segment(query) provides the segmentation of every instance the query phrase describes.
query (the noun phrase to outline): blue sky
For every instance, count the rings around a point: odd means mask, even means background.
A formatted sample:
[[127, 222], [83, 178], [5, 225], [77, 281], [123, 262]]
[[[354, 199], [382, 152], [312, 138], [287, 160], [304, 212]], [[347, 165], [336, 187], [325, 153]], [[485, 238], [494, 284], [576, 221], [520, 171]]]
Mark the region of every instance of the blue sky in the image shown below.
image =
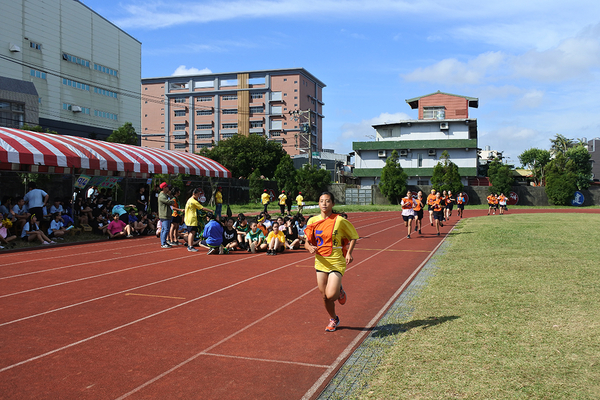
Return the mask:
[[438, 91], [479, 98], [479, 109], [470, 109], [470, 117], [478, 119], [479, 147], [488, 146], [503, 153], [518, 165], [518, 154], [531, 147], [550, 148], [549, 139], [558, 133], [570, 138], [600, 137], [600, 2], [596, 1], [512, 0], [486, 2], [469, 0], [451, 1], [328, 0], [192, 1], [82, 0], [85, 4], [142, 42], [142, 78], [202, 71], [217, 73], [263, 69], [304, 68], [326, 84], [324, 91], [324, 146], [342, 154], [352, 151], [352, 141], [369, 141], [373, 124], [417, 118], [416, 110], [411, 110], [404, 100]]

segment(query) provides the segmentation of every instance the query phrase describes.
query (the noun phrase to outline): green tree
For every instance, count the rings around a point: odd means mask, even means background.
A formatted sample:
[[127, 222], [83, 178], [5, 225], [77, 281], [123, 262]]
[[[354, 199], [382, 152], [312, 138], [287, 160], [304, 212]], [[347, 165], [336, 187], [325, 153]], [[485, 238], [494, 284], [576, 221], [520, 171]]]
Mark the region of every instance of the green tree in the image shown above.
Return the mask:
[[206, 148], [201, 150], [198, 154], [212, 159], [218, 162], [230, 170], [233, 177], [249, 177], [255, 169], [260, 169], [265, 177], [272, 179], [281, 158], [287, 154], [283, 149], [280, 143], [273, 141], [268, 141], [264, 136], [256, 134], [251, 134], [248, 136], [240, 135], [236, 135], [229, 139], [221, 141], [211, 149]]
[[290, 156], [286, 154], [286, 155], [282, 157], [276, 169], [274, 176], [280, 190], [285, 190], [288, 196], [297, 191], [296, 174], [296, 170], [294, 166], [293, 161]]
[[550, 152], [555, 156], [559, 153], [565, 154], [567, 151], [569, 149], [575, 145], [575, 141], [564, 136], [560, 134], [556, 134], [554, 139], [550, 139], [551, 143], [551, 147]]
[[256, 168], [249, 176], [249, 184], [250, 190], [249, 188], [250, 201], [259, 201], [263, 190], [263, 186], [260, 169]]
[[572, 163], [573, 172], [576, 174], [576, 181], [575, 183], [578, 189], [581, 190], [589, 188], [592, 177], [592, 172], [591, 155], [585, 146], [581, 144], [578, 144], [566, 151], [566, 156]]
[[47, 128], [45, 129], [38, 125], [31, 125], [24, 123], [21, 127], [20, 129], [30, 131], [43, 133], [58, 134], [58, 132], [54, 131], [51, 130]]
[[399, 157], [397, 151], [393, 150], [391, 155], [386, 159], [386, 164], [383, 168], [381, 178], [379, 185], [382, 194], [393, 204], [399, 204], [399, 200], [406, 194], [406, 185], [408, 177], [399, 163]]
[[462, 183], [460, 174], [457, 165], [450, 161], [450, 157], [448, 152], [444, 150], [440, 158], [440, 162], [434, 167], [431, 180], [433, 187], [436, 191], [452, 191], [452, 193], [459, 193], [463, 191], [464, 187]]
[[490, 193], [504, 193], [508, 195], [513, 185], [514, 181], [514, 177], [512, 173], [512, 169], [507, 165], [501, 163], [499, 159], [496, 158], [490, 163], [488, 171], [488, 176], [492, 185], [489, 188]]
[[124, 125], [113, 131], [113, 132], [105, 141], [116, 143], [126, 144], [131, 145], [138, 145], [138, 136], [134, 128], [130, 122], [126, 122]]
[[550, 151], [534, 148], [525, 151], [520, 155], [518, 157], [521, 164], [526, 168], [530, 169], [534, 178], [534, 181], [538, 187], [539, 186], [544, 184], [546, 168], [551, 159], [551, 155]]
[[565, 154], [561, 153], [557, 153], [555, 158], [548, 164], [546, 179], [546, 184], [545, 191], [551, 203], [558, 205], [569, 205], [577, 188], [577, 174], [574, 172], [575, 168], [575, 164], [573, 160], [569, 160]]
[[302, 193], [305, 200], [314, 201], [318, 200], [318, 196], [327, 189], [327, 187], [331, 182], [331, 176], [329, 171], [312, 166], [307, 164], [296, 172], [298, 188]]

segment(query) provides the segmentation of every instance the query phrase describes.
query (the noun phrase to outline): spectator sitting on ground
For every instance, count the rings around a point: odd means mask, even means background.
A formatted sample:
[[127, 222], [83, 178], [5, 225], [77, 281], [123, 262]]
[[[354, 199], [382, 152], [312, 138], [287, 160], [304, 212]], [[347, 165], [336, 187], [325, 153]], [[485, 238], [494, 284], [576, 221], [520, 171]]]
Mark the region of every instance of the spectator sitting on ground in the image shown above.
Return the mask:
[[250, 225], [250, 230], [247, 234], [246, 238], [249, 245], [248, 252], [255, 253], [258, 251], [264, 251], [267, 249], [267, 245], [265, 242], [266, 238], [264, 235], [262, 230], [258, 229], [258, 225], [257, 221], [251, 221], [249, 225]]
[[37, 219], [35, 214], [31, 214], [28, 220], [25, 224], [22, 230], [21, 235], [21, 240], [29, 242], [38, 241], [42, 244], [54, 244], [55, 242], [50, 239], [40, 230]]
[[277, 252], [284, 252], [285, 248], [285, 236], [283, 232], [279, 229], [279, 225], [276, 221], [273, 224], [273, 231], [270, 232], [266, 240], [268, 246], [267, 255], [277, 255]]
[[10, 217], [11, 215], [10, 211], [12, 210], [12, 198], [9, 196], [3, 196], [2, 200], [2, 204], [0, 206], [0, 213], [1, 213], [6, 217]]
[[235, 229], [237, 230], [237, 240], [241, 249], [248, 250], [248, 245], [246, 242], [246, 235], [250, 228], [248, 224], [247, 219], [243, 213], [238, 214], [238, 219], [235, 225]]
[[298, 230], [296, 224], [295, 218], [286, 217], [284, 218], [285, 222], [285, 226], [284, 233], [286, 237], [286, 245], [290, 250], [294, 249], [298, 249], [300, 246], [300, 240], [298, 234]]
[[234, 223], [233, 218], [227, 218], [223, 230], [223, 242], [222, 244], [224, 248], [229, 251], [233, 251], [240, 248], [239, 243], [237, 238], [238, 236], [238, 231], [233, 227]]
[[[0, 212], [0, 243], [7, 245], [16, 238], [16, 235], [11, 234], [9, 230], [12, 226], [12, 221], [4, 218], [4, 214]], [[14, 243], [10, 243], [11, 247], [15, 245]], [[4, 248], [1, 245], [0, 248]]]
[[212, 212], [208, 212], [206, 218], [208, 222], [207, 223], [204, 228], [203, 235], [203, 239], [201, 243], [204, 247], [209, 248], [208, 255], [215, 254], [219, 254], [219, 249], [223, 242], [223, 227], [219, 222], [215, 220], [215, 216]]
[[52, 216], [53, 217], [50, 223], [50, 227], [48, 229], [48, 237], [53, 237], [62, 240], [65, 234], [67, 229], [65, 228], [59, 212], [55, 212]]
[[300, 240], [301, 244], [305, 244], [304, 243], [306, 239], [304, 232], [305, 228], [306, 228], [306, 224], [305, 218], [301, 215], [299, 215], [296, 222], [296, 226], [298, 231], [298, 237]]
[[50, 207], [50, 212], [53, 216], [55, 213], [59, 213], [63, 214], [64, 212], [63, 205], [62, 207], [61, 200], [58, 198], [54, 198], [54, 202], [53, 203]]
[[113, 221], [110, 222], [107, 228], [107, 232], [109, 236], [109, 239], [116, 239], [125, 237], [129, 238], [133, 237], [131, 227], [120, 219], [118, 212], [113, 215]]
[[21, 232], [24, 226], [27, 222], [31, 214], [28, 211], [27, 207], [23, 198], [19, 197], [16, 201], [15, 205], [13, 207], [13, 214], [17, 220], [14, 222], [15, 232]]
[[264, 214], [263, 216], [261, 212], [261, 214], [257, 222], [257, 228], [262, 232], [265, 239], [268, 235], [269, 231], [264, 224], [265, 220]]
[[147, 233], [148, 223], [147, 215], [144, 211], [140, 211], [137, 217], [137, 221], [134, 222], [133, 228], [135, 232], [139, 235], [143, 235]]

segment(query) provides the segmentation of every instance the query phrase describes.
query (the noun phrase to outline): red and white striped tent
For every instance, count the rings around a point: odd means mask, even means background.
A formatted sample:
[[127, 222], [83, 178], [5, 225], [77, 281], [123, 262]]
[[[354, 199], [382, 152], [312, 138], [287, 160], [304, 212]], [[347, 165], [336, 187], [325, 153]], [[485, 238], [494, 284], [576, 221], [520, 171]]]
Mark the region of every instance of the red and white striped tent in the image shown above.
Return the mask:
[[69, 174], [108, 175], [144, 178], [151, 174], [184, 174], [227, 178], [231, 177], [230, 171], [217, 162], [205, 157], [185, 152], [173, 151], [101, 141], [78, 137], [34, 132], [0, 127], [0, 170]]

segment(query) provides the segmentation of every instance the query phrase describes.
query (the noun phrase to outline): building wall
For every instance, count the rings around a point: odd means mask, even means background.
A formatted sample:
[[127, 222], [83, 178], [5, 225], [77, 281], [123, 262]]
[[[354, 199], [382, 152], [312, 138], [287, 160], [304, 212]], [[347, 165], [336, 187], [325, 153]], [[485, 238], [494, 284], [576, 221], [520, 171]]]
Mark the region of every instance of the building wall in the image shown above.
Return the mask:
[[274, 70], [142, 79], [142, 145], [186, 151], [197, 151], [203, 147], [209, 147], [234, 135], [261, 134], [280, 143], [288, 154], [294, 155], [308, 149], [308, 136], [301, 131], [303, 120], [294, 121], [289, 112], [296, 110], [310, 110], [313, 127], [312, 151], [320, 150], [322, 143], [322, 92], [323, 84], [303, 69], [289, 70]]
[[588, 141], [588, 150], [590, 154], [591, 158], [592, 166], [592, 178], [595, 179], [600, 180], [600, 138], [595, 138]]
[[[39, 95], [39, 121], [54, 128], [59, 127], [59, 133], [83, 136], [80, 126], [88, 126], [103, 136], [127, 122], [131, 122], [139, 134], [140, 128], [139, 83], [141, 76], [141, 43], [78, 1], [70, 0], [0, 0], [0, 31], [4, 40], [0, 48], [0, 54], [7, 58], [0, 58], [0, 75], [33, 82]], [[10, 44], [19, 47], [20, 51], [10, 51]], [[73, 106], [81, 107], [81, 112], [73, 110]]]
[[439, 93], [441, 94], [435, 94], [421, 98], [419, 102], [419, 120], [424, 119], [423, 112], [423, 107], [445, 106], [445, 119], [452, 119], [469, 118], [468, 113], [468, 100], [463, 97], [453, 96]]

